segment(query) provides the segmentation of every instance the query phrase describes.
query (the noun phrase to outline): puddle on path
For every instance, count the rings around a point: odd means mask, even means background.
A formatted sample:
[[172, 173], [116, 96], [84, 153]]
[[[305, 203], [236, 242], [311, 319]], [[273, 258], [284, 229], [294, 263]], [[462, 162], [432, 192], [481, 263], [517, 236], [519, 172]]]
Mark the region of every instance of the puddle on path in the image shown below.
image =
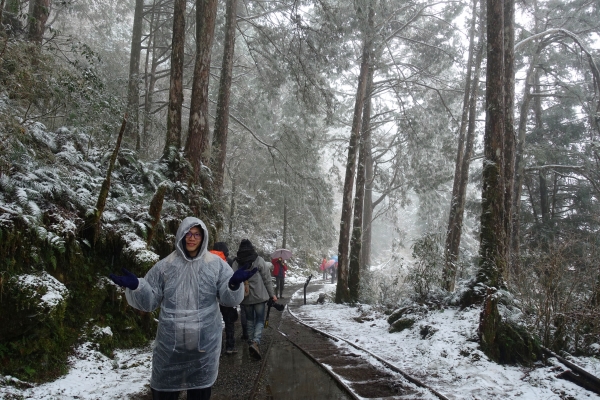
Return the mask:
[[319, 366], [315, 364], [305, 355], [293, 345], [286, 341], [280, 341], [269, 349], [267, 363], [264, 371], [267, 390], [274, 400], [326, 399], [347, 400], [351, 398], [340, 389], [335, 381]]

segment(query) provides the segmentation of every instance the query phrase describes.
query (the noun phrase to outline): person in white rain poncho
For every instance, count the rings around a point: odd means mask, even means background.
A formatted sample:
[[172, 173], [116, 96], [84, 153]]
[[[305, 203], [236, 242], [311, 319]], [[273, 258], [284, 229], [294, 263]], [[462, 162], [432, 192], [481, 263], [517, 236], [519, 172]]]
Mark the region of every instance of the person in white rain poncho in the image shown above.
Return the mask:
[[136, 309], [150, 312], [160, 307], [158, 328], [153, 351], [151, 385], [154, 400], [177, 399], [180, 391], [187, 390], [187, 399], [192, 400], [210, 398], [212, 386], [217, 378], [222, 337], [222, 327], [219, 303], [232, 307], [240, 304], [244, 297], [243, 282], [252, 277], [257, 270], [233, 272], [229, 265], [219, 257], [207, 251], [208, 232], [204, 223], [196, 217], [188, 217], [183, 220], [176, 234], [175, 251], [152, 267], [144, 278], [139, 279], [132, 273], [123, 269], [125, 276], [109, 275], [115, 283], [126, 288], [125, 292], [128, 303]]

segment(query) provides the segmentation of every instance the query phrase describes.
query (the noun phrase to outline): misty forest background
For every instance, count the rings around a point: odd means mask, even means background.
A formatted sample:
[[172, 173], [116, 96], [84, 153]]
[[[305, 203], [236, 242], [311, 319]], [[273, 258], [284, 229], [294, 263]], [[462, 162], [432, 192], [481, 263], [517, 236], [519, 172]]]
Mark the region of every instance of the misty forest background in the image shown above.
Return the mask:
[[[133, 311], [106, 275], [126, 267], [140, 276], [173, 249], [173, 236], [183, 216], [197, 215], [208, 224], [212, 240], [226, 241], [234, 251], [242, 238], [249, 238], [265, 256], [279, 246], [294, 251], [293, 268], [308, 276], [325, 256], [339, 255], [336, 303], [371, 303], [390, 312], [409, 302], [482, 307], [478, 341], [493, 361], [529, 363], [540, 356], [542, 346], [575, 354], [600, 355], [599, 195], [600, 191], [600, 76], [599, 67], [600, 0], [467, 1], [367, 0], [244, 1], [240, 0], [88, 0], [1, 0], [0, 72], [0, 373], [31, 381], [50, 380], [67, 371], [67, 357], [78, 342], [92, 341], [108, 356], [114, 348], [143, 345], [155, 334], [154, 315]], [[108, 326], [113, 335], [100, 334]]]

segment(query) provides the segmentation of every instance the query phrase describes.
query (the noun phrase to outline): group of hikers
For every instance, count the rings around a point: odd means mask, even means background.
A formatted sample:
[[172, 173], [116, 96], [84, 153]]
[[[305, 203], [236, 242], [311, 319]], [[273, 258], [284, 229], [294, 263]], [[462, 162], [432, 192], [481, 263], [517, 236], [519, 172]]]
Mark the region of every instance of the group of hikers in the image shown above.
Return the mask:
[[281, 256], [268, 262], [258, 255], [252, 243], [246, 239], [241, 241], [236, 256], [231, 259], [226, 242], [216, 242], [212, 250], [208, 250], [209, 236], [205, 225], [199, 218], [187, 217], [181, 223], [176, 233], [175, 250], [157, 263], [141, 278], [123, 268], [123, 275], [109, 274], [110, 280], [124, 288], [128, 304], [141, 311], [151, 312], [160, 307], [158, 327], [153, 347], [152, 370], [150, 384], [153, 400], [176, 400], [181, 391], [187, 391], [188, 400], [210, 400], [212, 387], [217, 378], [222, 344], [222, 318], [225, 325], [225, 354], [236, 353], [234, 325], [238, 318], [237, 308], [239, 304], [243, 339], [247, 341], [250, 354], [257, 359], [262, 358], [259, 347], [264, 326], [267, 304], [271, 305], [278, 300], [271, 278], [271, 273], [276, 279], [279, 297], [283, 298], [285, 274], [288, 268]]
[[328, 274], [331, 278], [331, 283], [334, 284], [337, 277], [337, 272], [338, 262], [336, 258], [331, 258], [333, 259], [328, 260], [324, 257], [320, 265], [320, 269], [323, 274], [323, 280], [326, 282]]

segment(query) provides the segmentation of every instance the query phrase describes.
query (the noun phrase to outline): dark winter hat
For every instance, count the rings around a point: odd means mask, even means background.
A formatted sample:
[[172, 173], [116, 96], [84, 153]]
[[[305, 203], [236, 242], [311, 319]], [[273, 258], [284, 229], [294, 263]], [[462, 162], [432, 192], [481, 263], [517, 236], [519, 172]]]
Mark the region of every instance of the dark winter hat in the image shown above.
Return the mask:
[[213, 248], [213, 250], [220, 251], [227, 257], [229, 256], [229, 251], [226, 243], [224, 242], [215, 242]]
[[239, 247], [238, 252], [241, 251], [254, 250], [254, 247], [251, 242], [247, 239], [243, 239], [241, 242]]
[[249, 262], [252, 263], [258, 256], [251, 242], [247, 239], [243, 239], [240, 244], [239, 249], [238, 247], [237, 258], [238, 264], [243, 265]]

